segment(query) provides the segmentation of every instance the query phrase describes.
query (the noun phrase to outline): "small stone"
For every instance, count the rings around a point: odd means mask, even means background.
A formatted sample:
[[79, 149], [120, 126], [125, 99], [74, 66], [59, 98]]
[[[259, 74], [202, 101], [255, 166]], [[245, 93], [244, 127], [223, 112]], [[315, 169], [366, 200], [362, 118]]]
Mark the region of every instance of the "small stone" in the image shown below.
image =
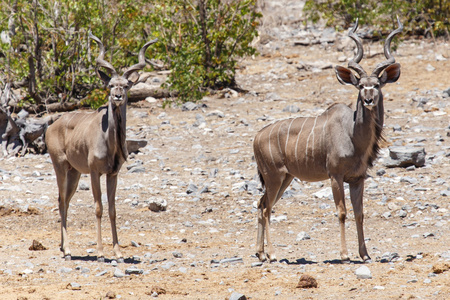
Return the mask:
[[173, 254], [172, 255], [176, 258], [182, 258], [183, 256], [184, 255], [180, 252], [175, 251], [171, 253]]
[[307, 233], [303, 231], [299, 233], [298, 232], [296, 239], [296, 241], [308, 240], [311, 239], [310, 235]]
[[125, 270], [125, 274], [130, 275], [134, 274], [135, 275], [143, 274], [144, 272], [144, 270], [143, 269], [139, 269], [135, 267], [130, 267]]
[[263, 265], [263, 262], [255, 262], [251, 264], [252, 269], [254, 267], [259, 267]]
[[198, 191], [198, 187], [195, 184], [191, 183], [188, 186], [188, 187], [186, 191], [187, 194], [193, 194], [197, 192]]
[[155, 212], [166, 211], [167, 209], [167, 201], [164, 199], [153, 199], [149, 201], [149, 206], [148, 206], [150, 210]]
[[317, 280], [313, 277], [309, 275], [305, 274], [301, 276], [299, 281], [297, 285], [297, 288], [317, 288], [318, 286]]
[[436, 68], [430, 64], [427, 64], [426, 69], [427, 71], [431, 72], [436, 70]]
[[237, 292], [233, 292], [230, 297], [229, 300], [247, 300], [247, 297], [243, 294]]
[[29, 248], [29, 250], [34, 251], [38, 251], [47, 250], [47, 248], [45, 247], [39, 242], [35, 240], [33, 240], [32, 244]]
[[84, 190], [86, 191], [90, 189], [89, 183], [88, 185], [86, 182], [82, 181], [81, 180], [78, 186], [78, 187], [80, 190]]
[[182, 111], [192, 111], [198, 109], [198, 105], [192, 102], [185, 102], [182, 106]]
[[358, 279], [371, 279], [372, 277], [370, 270], [367, 266], [360, 266], [355, 272], [356, 275]]
[[432, 272], [436, 274], [440, 274], [449, 270], [450, 270], [450, 262], [440, 262], [432, 266]]
[[95, 276], [98, 277], [102, 276], [108, 273], [105, 269], [104, 271], [102, 271], [96, 274]]
[[77, 283], [73, 282], [71, 283], [69, 283], [66, 287], [67, 289], [74, 290], [81, 290], [81, 285]]
[[115, 270], [113, 276], [119, 278], [125, 277], [126, 275], [126, 274], [122, 272], [119, 268], [115, 268]]
[[105, 297], [108, 299], [115, 299], [116, 297], [116, 293], [112, 291], [109, 291], [107, 292]]
[[57, 272], [62, 273], [68, 273], [72, 272], [73, 269], [65, 267], [62, 268], [58, 270], [60, 271]]
[[298, 106], [294, 105], [289, 105], [285, 107], [284, 107], [282, 111], [284, 112], [295, 113], [299, 112], [300, 110], [300, 108]]
[[223, 264], [228, 263], [233, 264], [240, 263], [244, 263], [243, 259], [238, 257], [233, 257], [235, 258], [229, 258], [220, 260], [220, 263]]

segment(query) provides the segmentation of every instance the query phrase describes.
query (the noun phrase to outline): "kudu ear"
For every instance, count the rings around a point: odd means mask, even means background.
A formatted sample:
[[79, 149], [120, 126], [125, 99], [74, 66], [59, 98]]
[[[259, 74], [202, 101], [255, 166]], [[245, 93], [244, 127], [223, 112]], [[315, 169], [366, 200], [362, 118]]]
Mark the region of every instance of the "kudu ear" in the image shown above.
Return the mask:
[[358, 81], [359, 81], [353, 74], [350, 69], [340, 66], [335, 66], [335, 70], [337, 78], [340, 83], [345, 85], [350, 84], [356, 86], [358, 85]]
[[100, 78], [104, 83], [106, 85], [108, 85], [111, 79], [111, 77], [102, 71], [101, 70], [97, 70], [97, 73]]
[[400, 76], [401, 71], [400, 70], [400, 65], [399, 63], [395, 63], [387, 67], [379, 78], [381, 84], [384, 85], [388, 83], [393, 83], [397, 81]]

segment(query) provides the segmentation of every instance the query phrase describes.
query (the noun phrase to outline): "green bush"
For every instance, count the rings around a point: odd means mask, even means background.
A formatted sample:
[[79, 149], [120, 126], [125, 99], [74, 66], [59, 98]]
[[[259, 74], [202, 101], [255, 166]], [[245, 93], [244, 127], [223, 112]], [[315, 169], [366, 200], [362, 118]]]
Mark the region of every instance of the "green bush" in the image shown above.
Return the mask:
[[212, 0], [199, 0], [195, 2], [187, 0], [157, 0], [153, 6], [150, 23], [154, 26], [154, 33], [160, 38], [159, 49], [160, 53], [159, 58], [163, 60], [173, 72], [169, 75], [168, 86], [171, 90], [177, 91], [179, 102], [201, 99], [208, 88], [220, 88], [226, 86], [233, 86], [235, 82], [235, 69], [238, 58], [248, 55], [253, 55], [256, 51], [250, 44], [257, 35], [258, 20], [262, 15], [256, 11], [256, 0], [234, 0], [230, 1]]
[[105, 57], [119, 70], [137, 62], [137, 54], [141, 46], [150, 39], [158, 37], [159, 42], [147, 50], [147, 58], [160, 58], [172, 72], [169, 76], [168, 88], [178, 93], [180, 102], [201, 99], [207, 89], [233, 85], [237, 60], [241, 57], [254, 54], [256, 50], [249, 44], [257, 34], [256, 27], [261, 16], [256, 10], [256, 0], [231, 0], [227, 1], [215, 0], [182, 1], [168, 0], [157, 0], [150, 2], [142, 0], [44, 0], [40, 1], [18, 0], [0, 0], [0, 89], [10, 82], [14, 88], [22, 88], [26, 93], [24, 102], [42, 105], [54, 102], [69, 102], [82, 99], [95, 108], [104, 102], [99, 91], [90, 92], [103, 87], [94, 72], [96, 56], [98, 52], [98, 46], [87, 38], [89, 30], [103, 41], [107, 52]]
[[396, 24], [396, 15], [398, 15], [404, 24], [406, 31], [412, 34], [418, 34], [436, 36], [443, 35], [449, 38], [450, 24], [449, 20], [450, 14], [450, 1], [436, 0], [410, 0], [406, 1], [402, 0], [343, 0], [339, 1], [329, 0], [307, 0], [305, 4], [304, 11], [308, 21], [317, 22], [321, 17], [326, 21], [328, 26], [335, 26], [340, 29], [349, 27], [352, 22], [358, 17], [361, 24], [370, 25], [378, 31], [389, 30]]

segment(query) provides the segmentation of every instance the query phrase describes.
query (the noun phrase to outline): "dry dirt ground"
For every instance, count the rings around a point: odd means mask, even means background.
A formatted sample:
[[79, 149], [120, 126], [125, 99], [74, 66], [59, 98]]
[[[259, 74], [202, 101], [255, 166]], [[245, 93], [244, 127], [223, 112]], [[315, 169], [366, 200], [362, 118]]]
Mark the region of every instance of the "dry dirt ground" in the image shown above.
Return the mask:
[[[112, 252], [109, 220], [105, 209], [102, 226], [106, 263], [97, 263], [95, 251], [95, 220], [93, 202], [88, 176], [80, 179], [86, 189], [79, 189], [73, 197], [69, 211], [69, 235], [73, 259], [65, 262], [59, 250], [60, 229], [55, 176], [48, 156], [27, 156], [0, 159], [0, 299], [148, 299], [157, 292], [160, 299], [228, 299], [234, 290], [251, 299], [450, 299], [450, 206], [445, 192], [450, 186], [449, 152], [449, 130], [450, 98], [443, 98], [443, 91], [450, 88], [450, 46], [443, 41], [408, 40], [400, 45], [394, 56], [402, 66], [402, 74], [398, 82], [384, 88], [386, 117], [385, 124], [386, 147], [393, 144], [424, 147], [427, 153], [426, 167], [411, 170], [384, 167], [385, 147], [366, 182], [364, 205], [367, 246], [374, 263], [368, 264], [373, 279], [357, 279], [355, 272], [362, 264], [357, 252], [356, 230], [351, 206], [348, 200], [347, 243], [352, 263], [342, 265], [339, 260], [339, 231], [333, 200], [312, 195], [330, 186], [328, 181], [319, 184], [296, 181], [289, 190], [291, 196], [284, 197], [274, 208], [271, 232], [279, 262], [256, 266], [255, 250], [257, 215], [254, 205], [261, 195], [242, 188], [255, 182], [256, 169], [252, 152], [252, 141], [257, 131], [273, 120], [301, 115], [316, 116], [333, 102], [356, 103], [356, 88], [340, 85], [330, 68], [318, 70], [308, 66], [317, 62], [344, 64], [338, 59], [352, 56], [351, 50], [338, 51], [336, 44], [301, 47], [288, 38], [260, 45], [261, 56], [241, 61], [237, 81], [248, 93], [210, 96], [204, 99], [205, 107], [192, 111], [183, 111], [179, 108], [162, 109], [160, 103], [137, 102], [128, 107], [128, 136], [148, 140], [148, 146], [130, 157], [120, 172], [117, 194], [118, 233], [126, 263], [116, 265]], [[303, 273], [317, 278], [318, 288], [305, 289], [295, 288]], [[167, 211], [156, 213], [148, 210], [148, 202], [153, 199], [168, 201]], [[368, 70], [382, 59], [382, 55], [362, 60], [362, 65]], [[48, 250], [30, 251], [33, 240], [40, 242]], [[129, 173], [126, 168], [142, 161], [141, 172]], [[117, 276], [119, 269], [122, 273], [133, 267], [144, 273]], [[282, 112], [287, 105], [296, 105], [301, 109], [298, 113]], [[296, 241], [297, 234], [304, 231], [311, 235], [309, 240]], [[365, 46], [374, 53], [381, 50], [379, 43]], [[197, 193], [187, 194], [191, 183], [198, 187]], [[429, 100], [421, 108], [416, 101], [422, 97]], [[448, 60], [436, 60], [436, 54], [442, 54]], [[228, 258], [238, 258], [232, 262], [222, 261]], [[400, 216], [401, 209], [408, 214]]]

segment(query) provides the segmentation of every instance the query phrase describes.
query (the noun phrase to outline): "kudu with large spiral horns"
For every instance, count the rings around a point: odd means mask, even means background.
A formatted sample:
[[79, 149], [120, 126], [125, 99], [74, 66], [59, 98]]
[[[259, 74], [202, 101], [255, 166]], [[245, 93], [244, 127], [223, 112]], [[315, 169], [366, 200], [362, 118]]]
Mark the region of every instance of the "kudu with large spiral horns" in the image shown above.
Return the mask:
[[[104, 261], [104, 256], [101, 232], [101, 221], [103, 209], [101, 195], [100, 176], [106, 173], [106, 184], [109, 216], [111, 225], [114, 253], [120, 263], [124, 259], [119, 246], [116, 225], [115, 195], [117, 184], [117, 177], [122, 164], [126, 161], [128, 154], [126, 146], [126, 120], [127, 92], [139, 78], [138, 72], [146, 66], [145, 59], [145, 51], [151, 44], [155, 43], [157, 39], [148, 42], [139, 50], [138, 63], [126, 69], [122, 76], [115, 69], [108, 61], [104, 60], [105, 50], [101, 41], [90, 33], [90, 37], [98, 44], [100, 51], [97, 61], [97, 74], [109, 89], [108, 104], [93, 112], [77, 112], [64, 115], [49, 127], [46, 133], [46, 142], [56, 175], [59, 194], [59, 210], [61, 218], [61, 250], [66, 260], [71, 259], [67, 233], [67, 215], [70, 201], [76, 190], [81, 174], [90, 174], [92, 191], [95, 203], [95, 213], [97, 221], [97, 261]], [[102, 67], [111, 73], [111, 77], [98, 68]]]
[[[337, 208], [340, 231], [340, 254], [342, 261], [349, 261], [345, 238], [345, 230], [346, 210], [344, 190], [344, 182], [349, 184], [351, 201], [355, 217], [360, 257], [366, 262], [370, 261], [364, 238], [363, 225], [363, 198], [364, 184], [368, 168], [372, 167], [379, 150], [379, 144], [382, 139], [382, 131], [384, 119], [383, 97], [381, 89], [385, 84], [396, 82], [400, 75], [400, 64], [396, 63], [390, 51], [391, 39], [402, 31], [403, 27], [398, 17], [398, 28], [389, 34], [385, 42], [384, 49], [385, 61], [377, 65], [371, 75], [367, 74], [359, 64], [363, 56], [363, 48], [362, 43], [355, 33], [358, 26], [358, 20], [349, 32], [349, 37], [353, 39], [357, 47], [357, 54], [348, 64], [348, 68], [336, 65], [335, 70], [338, 81], [342, 84], [355, 86], [359, 91], [355, 111], [343, 104], [334, 104], [318, 117], [299, 117], [277, 121], [259, 131], [254, 140], [253, 147], [259, 175], [265, 191], [258, 205], [257, 255], [261, 261], [276, 259], [269, 235], [269, 227], [272, 208], [295, 177], [305, 181], [319, 181], [330, 179], [334, 201]], [[267, 254], [264, 250], [264, 236], [267, 241]]]

